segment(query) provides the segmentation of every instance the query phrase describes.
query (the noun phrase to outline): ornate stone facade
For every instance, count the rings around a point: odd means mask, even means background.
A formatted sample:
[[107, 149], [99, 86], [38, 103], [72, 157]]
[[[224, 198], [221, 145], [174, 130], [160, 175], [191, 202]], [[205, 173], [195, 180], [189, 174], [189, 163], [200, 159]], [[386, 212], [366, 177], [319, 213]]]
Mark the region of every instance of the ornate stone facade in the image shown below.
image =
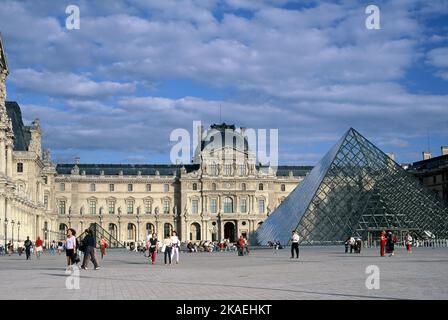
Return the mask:
[[[249, 237], [266, 218], [269, 214], [297, 185], [311, 168], [307, 167], [281, 166], [274, 172], [270, 167], [256, 166], [254, 153], [244, 147], [240, 148], [225, 144], [214, 144], [199, 147], [193, 164], [185, 165], [119, 165], [97, 164], [61, 164], [57, 165], [56, 188], [56, 205], [58, 209], [61, 232], [69, 227], [82, 230], [92, 223], [98, 223], [122, 242], [142, 242], [149, 231], [155, 231], [160, 239], [175, 229], [179, 232], [182, 241], [197, 240], [220, 240], [228, 237], [233, 242], [240, 233]], [[221, 136], [225, 130], [234, 126], [221, 125], [221, 130], [212, 130], [209, 135]], [[236, 130], [231, 129], [233, 135], [238, 139], [243, 137]], [[211, 136], [205, 136], [203, 140], [209, 141]]]
[[57, 238], [57, 216], [52, 207], [54, 201], [54, 192], [53, 183], [56, 172], [51, 162], [41, 160], [41, 132], [38, 119], [30, 126], [23, 126], [20, 110], [17, 104], [6, 102], [6, 78], [8, 74], [8, 68], [2, 42], [0, 38], [0, 238], [5, 246], [10, 240], [16, 247], [18, 241], [28, 237], [35, 239], [39, 236], [47, 242]]

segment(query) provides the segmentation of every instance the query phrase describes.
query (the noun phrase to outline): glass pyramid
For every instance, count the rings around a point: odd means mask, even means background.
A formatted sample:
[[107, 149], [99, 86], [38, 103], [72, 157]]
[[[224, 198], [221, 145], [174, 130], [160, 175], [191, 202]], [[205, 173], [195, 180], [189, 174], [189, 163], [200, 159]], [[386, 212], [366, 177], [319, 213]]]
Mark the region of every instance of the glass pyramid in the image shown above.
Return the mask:
[[344, 242], [348, 236], [360, 236], [363, 240], [376, 239], [381, 230], [394, 230], [398, 232], [410, 231], [417, 237], [432, 234], [440, 238], [446, 238], [448, 234], [448, 207], [431, 191], [425, 187], [390, 158], [355, 130], [351, 127], [336, 144], [320, 161], [306, 177], [272, 213], [259, 228], [256, 233], [258, 244], [265, 245], [269, 241], [279, 240], [283, 244], [288, 244], [292, 230], [297, 230], [303, 242], [310, 244], [328, 244]]

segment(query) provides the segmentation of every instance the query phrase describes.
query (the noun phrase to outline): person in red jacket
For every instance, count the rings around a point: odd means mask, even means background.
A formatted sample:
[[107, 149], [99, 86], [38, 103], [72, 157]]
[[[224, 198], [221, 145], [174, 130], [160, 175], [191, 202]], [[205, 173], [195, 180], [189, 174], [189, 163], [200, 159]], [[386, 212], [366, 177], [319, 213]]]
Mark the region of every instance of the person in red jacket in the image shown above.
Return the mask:
[[239, 256], [243, 256], [244, 254], [244, 250], [246, 242], [243, 236], [241, 235], [237, 242], [238, 250], [238, 252]]
[[39, 259], [41, 254], [43, 251], [43, 242], [40, 238], [39, 236], [35, 242], [36, 257]]
[[385, 247], [387, 239], [385, 235], [385, 232], [383, 231], [381, 231], [380, 238], [380, 253], [381, 257], [384, 257], [385, 251]]

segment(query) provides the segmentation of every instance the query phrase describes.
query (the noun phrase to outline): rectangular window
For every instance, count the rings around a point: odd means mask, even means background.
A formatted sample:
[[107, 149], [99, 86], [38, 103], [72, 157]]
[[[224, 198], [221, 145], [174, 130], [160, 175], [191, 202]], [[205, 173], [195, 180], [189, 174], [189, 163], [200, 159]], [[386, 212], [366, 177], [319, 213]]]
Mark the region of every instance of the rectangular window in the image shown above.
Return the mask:
[[48, 210], [48, 195], [44, 195], [44, 205], [46, 210]]
[[258, 201], [259, 213], [264, 213], [265, 211], [265, 202], [264, 200], [260, 200]]
[[48, 177], [46, 176], [43, 177], [44, 181], [44, 184], [48, 184]]
[[169, 185], [168, 184], [164, 184], [164, 190], [165, 194], [167, 192], [169, 192]]
[[93, 182], [91, 185], [90, 183], [90, 192], [95, 192], [96, 190], [96, 186]]
[[134, 212], [134, 202], [132, 201], [128, 201], [127, 206], [127, 213], [129, 214], [133, 214]]
[[23, 171], [23, 163], [17, 163], [17, 172], [22, 173]]
[[213, 165], [210, 165], [209, 169], [210, 171], [210, 175], [216, 176], [217, 174], [217, 166], [215, 164], [211, 164]]
[[108, 208], [109, 214], [115, 214], [115, 202], [111, 201], [110, 200]]
[[224, 174], [227, 176], [231, 175], [232, 165], [230, 164], [225, 164], [224, 169]]
[[240, 202], [240, 209], [241, 213], [247, 213], [247, 200], [245, 199], [241, 199]]
[[146, 190], [147, 192], [151, 192], [151, 184], [147, 184], [146, 186]]
[[150, 201], [146, 201], [145, 204], [145, 214], [151, 214], [152, 212], [152, 205]]
[[210, 209], [211, 213], [217, 213], [217, 199], [213, 198], [215, 199], [211, 199], [210, 205]]
[[242, 175], [246, 175], [246, 166], [244, 165], [240, 165], [239, 168], [239, 174]]
[[114, 192], [114, 184], [109, 184], [109, 190], [110, 192]]
[[93, 214], [92, 215], [96, 214], [96, 201], [92, 200], [89, 203], [89, 214]]
[[60, 191], [65, 191], [65, 183], [60, 183]]
[[64, 201], [59, 201], [59, 214], [64, 215], [65, 215], [66, 211], [66, 202]]
[[132, 184], [128, 184], [128, 192], [132, 192], [133, 190], [133, 185]]
[[197, 214], [198, 212], [198, 200], [192, 200], [192, 212], [193, 214]]
[[170, 212], [170, 204], [169, 200], [164, 200], [163, 205], [163, 211], [165, 214], [169, 214]]

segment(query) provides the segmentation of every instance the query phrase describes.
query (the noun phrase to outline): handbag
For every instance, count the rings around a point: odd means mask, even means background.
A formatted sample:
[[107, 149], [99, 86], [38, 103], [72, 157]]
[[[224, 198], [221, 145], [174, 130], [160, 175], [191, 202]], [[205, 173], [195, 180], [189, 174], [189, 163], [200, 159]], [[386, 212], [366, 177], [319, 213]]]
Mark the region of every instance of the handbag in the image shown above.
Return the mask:
[[165, 243], [162, 247], [161, 251], [163, 254], [166, 250], [166, 246]]
[[77, 264], [81, 261], [80, 260], [78, 253], [74, 253], [73, 257], [73, 261], [76, 265]]

